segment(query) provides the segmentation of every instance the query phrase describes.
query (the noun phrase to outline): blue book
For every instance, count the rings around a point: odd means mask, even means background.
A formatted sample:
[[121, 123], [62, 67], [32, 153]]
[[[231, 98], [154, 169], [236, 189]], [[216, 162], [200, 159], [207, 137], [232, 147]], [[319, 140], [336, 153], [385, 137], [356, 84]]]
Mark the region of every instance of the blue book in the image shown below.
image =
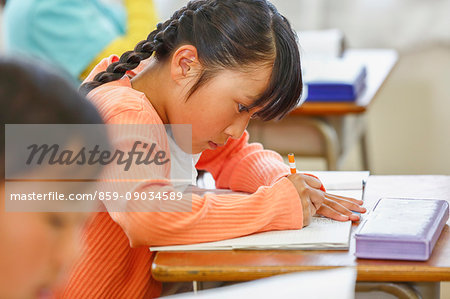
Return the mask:
[[314, 64], [308, 66], [305, 72], [304, 77], [305, 86], [307, 87], [307, 96], [306, 101], [313, 102], [352, 102], [356, 100], [366, 88], [366, 81], [367, 71], [364, 64], [343, 60], [345, 59], [336, 59], [319, 63], [315, 62]]

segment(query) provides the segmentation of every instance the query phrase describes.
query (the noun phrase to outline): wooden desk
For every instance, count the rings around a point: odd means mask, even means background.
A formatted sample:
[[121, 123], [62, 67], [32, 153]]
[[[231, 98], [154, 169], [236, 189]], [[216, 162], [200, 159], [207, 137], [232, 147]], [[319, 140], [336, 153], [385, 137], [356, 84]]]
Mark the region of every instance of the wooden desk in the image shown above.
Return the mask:
[[[340, 170], [340, 165], [352, 146], [359, 141], [361, 147], [364, 169], [369, 169], [366, 140], [366, 111], [390, 74], [398, 58], [396, 51], [387, 49], [349, 49], [344, 54], [344, 58], [353, 61], [365, 63], [367, 70], [366, 89], [355, 102], [330, 102], [312, 103], [306, 102], [300, 107], [294, 110], [283, 120], [279, 122], [263, 122], [256, 120], [251, 121], [248, 129], [250, 133], [251, 140], [263, 143], [265, 147], [272, 149], [285, 154], [293, 151], [299, 156], [317, 156], [326, 158], [328, 170]], [[289, 144], [289, 148], [283, 146]]]
[[[349, 251], [242, 251], [164, 252], [157, 253], [152, 266], [152, 276], [159, 281], [242, 281], [255, 279], [283, 273], [323, 269], [347, 266], [353, 266], [357, 268], [357, 281], [386, 281], [431, 282], [450, 281], [450, 230], [447, 223], [437, 243], [430, 259], [425, 262], [356, 259], [354, 255], [355, 246], [353, 236]], [[380, 197], [396, 197], [444, 199], [450, 202], [450, 176], [370, 176], [367, 185], [364, 205], [369, 210]], [[353, 227], [353, 234], [357, 225], [356, 223]]]

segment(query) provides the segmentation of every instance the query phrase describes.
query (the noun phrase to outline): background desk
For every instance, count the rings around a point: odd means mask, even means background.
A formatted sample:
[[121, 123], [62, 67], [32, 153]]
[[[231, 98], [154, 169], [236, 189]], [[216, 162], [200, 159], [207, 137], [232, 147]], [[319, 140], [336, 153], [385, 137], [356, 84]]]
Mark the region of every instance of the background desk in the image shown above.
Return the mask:
[[[349, 251], [232, 251], [188, 252], [163, 252], [157, 253], [152, 268], [152, 273], [155, 279], [162, 281], [239, 281], [250, 280], [288, 272], [313, 270], [347, 266], [355, 266], [357, 270], [357, 281], [434, 282], [425, 286], [432, 289], [439, 294], [439, 281], [450, 281], [450, 231], [447, 224], [444, 229], [429, 260], [425, 262], [376, 260], [356, 259], [354, 255], [354, 241], [352, 237]], [[450, 202], [450, 176], [370, 176], [367, 185], [364, 205], [369, 210], [380, 197], [397, 197], [445, 199]], [[352, 235], [357, 225], [355, 224], [352, 231]]]
[[299, 156], [316, 156], [326, 158], [328, 170], [339, 170], [343, 160], [351, 147], [357, 142], [361, 147], [363, 169], [369, 170], [366, 127], [366, 111], [387, 78], [398, 59], [398, 55], [394, 50], [384, 49], [351, 49], [344, 52], [344, 58], [364, 63], [367, 68], [367, 88], [355, 102], [334, 102], [312, 103], [306, 102], [300, 107], [294, 110], [280, 122], [263, 122], [256, 120], [252, 120], [248, 128], [250, 135], [251, 141], [261, 142], [267, 148], [286, 154], [293, 151]]

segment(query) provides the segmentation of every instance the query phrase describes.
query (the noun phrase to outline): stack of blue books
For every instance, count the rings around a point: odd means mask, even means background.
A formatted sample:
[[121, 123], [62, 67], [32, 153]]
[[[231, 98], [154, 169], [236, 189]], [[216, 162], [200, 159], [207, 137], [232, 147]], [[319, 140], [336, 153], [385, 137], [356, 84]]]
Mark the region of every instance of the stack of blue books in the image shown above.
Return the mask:
[[364, 64], [347, 61], [343, 59], [334, 59], [329, 61], [310, 63], [306, 68], [304, 75], [304, 80], [307, 92], [306, 101], [313, 102], [352, 102], [356, 100], [366, 88], [366, 79], [367, 71]]

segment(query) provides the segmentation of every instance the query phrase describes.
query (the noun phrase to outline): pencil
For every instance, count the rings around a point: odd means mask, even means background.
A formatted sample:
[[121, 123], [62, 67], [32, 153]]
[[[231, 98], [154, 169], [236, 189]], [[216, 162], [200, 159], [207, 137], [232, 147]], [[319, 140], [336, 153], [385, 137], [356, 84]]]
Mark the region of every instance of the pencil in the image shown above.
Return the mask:
[[366, 183], [367, 183], [365, 178], [364, 180], [363, 178], [362, 183], [362, 195], [361, 200], [365, 201], [364, 200], [365, 191]]
[[296, 169], [295, 158], [293, 153], [289, 153], [291, 154], [288, 154], [288, 158], [291, 174], [295, 174], [296, 173]]

